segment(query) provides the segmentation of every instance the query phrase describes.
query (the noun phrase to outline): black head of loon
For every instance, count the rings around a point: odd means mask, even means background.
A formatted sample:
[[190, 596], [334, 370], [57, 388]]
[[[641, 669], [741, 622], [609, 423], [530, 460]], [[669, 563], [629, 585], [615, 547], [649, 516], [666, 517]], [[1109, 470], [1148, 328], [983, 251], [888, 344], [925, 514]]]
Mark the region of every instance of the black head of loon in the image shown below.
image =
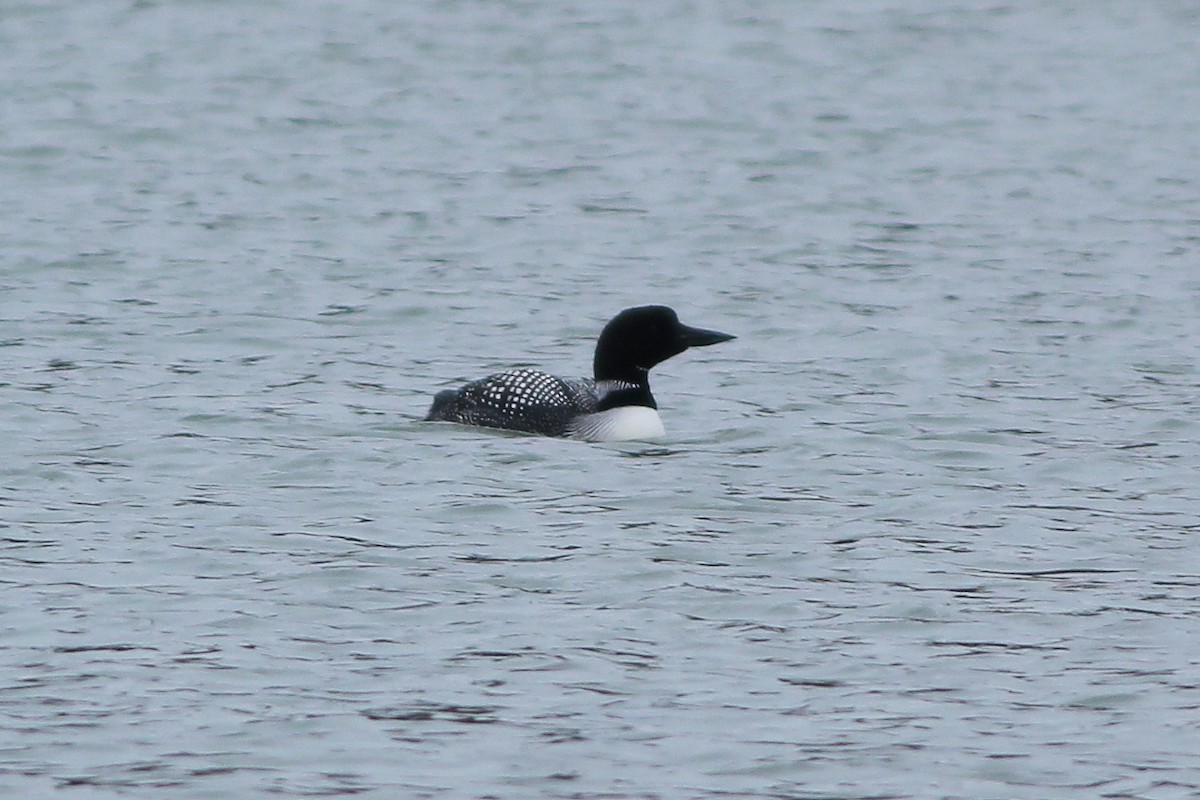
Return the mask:
[[613, 318], [604, 328], [598, 338], [593, 363], [594, 380], [598, 383], [607, 382], [615, 388], [601, 396], [599, 410], [626, 405], [640, 405], [657, 408], [648, 386], [648, 371], [658, 364], [693, 347], [710, 345], [737, 338], [730, 334], [688, 326], [681, 323], [675, 311], [667, 306], [642, 306], [626, 309]]
[[644, 306], [626, 309], [613, 318], [603, 329], [598, 339], [593, 363], [594, 377], [597, 381], [613, 380], [635, 383], [645, 380], [645, 373], [658, 364], [693, 347], [711, 345], [737, 338], [730, 334], [687, 326], [680, 322], [675, 311], [667, 306]]

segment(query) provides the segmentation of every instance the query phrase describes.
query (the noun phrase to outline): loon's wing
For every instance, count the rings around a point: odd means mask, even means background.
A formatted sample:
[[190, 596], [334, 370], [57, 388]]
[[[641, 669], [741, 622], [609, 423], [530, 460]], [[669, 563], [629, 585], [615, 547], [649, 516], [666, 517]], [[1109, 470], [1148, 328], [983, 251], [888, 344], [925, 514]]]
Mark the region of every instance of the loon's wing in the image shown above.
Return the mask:
[[587, 379], [566, 379], [535, 370], [519, 369], [494, 374], [467, 384], [457, 390], [446, 390], [437, 394], [426, 420], [445, 421], [555, 436], [567, 435], [574, 417], [594, 412], [597, 404], [595, 384]]

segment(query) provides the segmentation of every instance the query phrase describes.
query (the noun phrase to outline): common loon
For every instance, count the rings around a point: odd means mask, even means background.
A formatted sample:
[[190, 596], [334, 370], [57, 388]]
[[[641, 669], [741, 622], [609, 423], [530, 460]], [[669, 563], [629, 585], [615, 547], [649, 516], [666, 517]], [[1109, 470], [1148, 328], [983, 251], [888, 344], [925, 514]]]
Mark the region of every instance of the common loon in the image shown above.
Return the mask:
[[487, 376], [458, 388], [437, 392], [427, 416], [426, 421], [446, 421], [598, 442], [654, 439], [665, 434], [648, 381], [649, 368], [691, 347], [711, 345], [736, 338], [729, 334], [682, 325], [675, 311], [665, 306], [644, 306], [625, 309], [606, 324], [596, 343], [592, 380], [563, 378], [530, 369], [514, 369]]

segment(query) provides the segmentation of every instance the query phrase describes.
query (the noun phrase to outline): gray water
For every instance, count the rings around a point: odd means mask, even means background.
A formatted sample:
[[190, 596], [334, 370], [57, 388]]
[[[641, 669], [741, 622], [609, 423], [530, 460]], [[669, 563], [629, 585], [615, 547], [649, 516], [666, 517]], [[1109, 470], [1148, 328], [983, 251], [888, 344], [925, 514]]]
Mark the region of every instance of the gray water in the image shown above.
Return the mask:
[[[1200, 434], [1196, 345], [1200, 335], [1200, 13], [1193, 2], [834, 2], [199, 2], [19, 0], [0, 6], [0, 421], [5, 453], [0, 481], [0, 794], [6, 797], [736, 798], [1182, 798], [1200, 795]], [[737, 341], [680, 355], [653, 373], [667, 439], [606, 447], [421, 422], [432, 392], [514, 364], [586, 375], [596, 332], [621, 307], [651, 302], [674, 305], [685, 322], [738, 333]]]

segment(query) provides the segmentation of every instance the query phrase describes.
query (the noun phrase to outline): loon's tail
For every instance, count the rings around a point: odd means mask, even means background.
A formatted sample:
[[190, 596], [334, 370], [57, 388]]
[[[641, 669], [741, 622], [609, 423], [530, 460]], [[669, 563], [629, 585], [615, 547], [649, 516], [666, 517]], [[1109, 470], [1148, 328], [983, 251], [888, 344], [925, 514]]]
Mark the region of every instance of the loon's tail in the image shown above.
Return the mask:
[[446, 389], [437, 393], [424, 421], [454, 421], [452, 414], [459, 392], [453, 389]]

